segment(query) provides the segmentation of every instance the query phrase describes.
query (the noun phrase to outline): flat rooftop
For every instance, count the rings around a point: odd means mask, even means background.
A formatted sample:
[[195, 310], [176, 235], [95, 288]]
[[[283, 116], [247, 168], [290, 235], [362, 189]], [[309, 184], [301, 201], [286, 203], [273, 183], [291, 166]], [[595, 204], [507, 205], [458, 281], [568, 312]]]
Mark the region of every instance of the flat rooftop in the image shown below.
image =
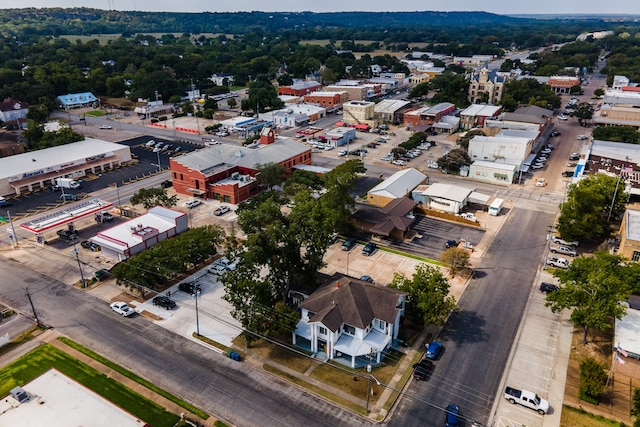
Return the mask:
[[97, 427], [144, 427], [146, 423], [138, 419], [100, 396], [57, 371], [53, 369], [21, 387], [31, 396], [29, 400], [20, 404], [11, 397], [4, 397], [0, 402], [0, 426], [55, 427], [82, 427], [86, 426]]

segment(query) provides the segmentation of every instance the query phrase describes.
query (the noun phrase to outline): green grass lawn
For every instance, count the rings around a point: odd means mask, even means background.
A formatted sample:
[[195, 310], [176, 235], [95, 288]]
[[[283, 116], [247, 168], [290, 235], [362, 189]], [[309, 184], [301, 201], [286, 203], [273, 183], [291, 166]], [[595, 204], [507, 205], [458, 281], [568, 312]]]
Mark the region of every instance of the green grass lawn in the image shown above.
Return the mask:
[[160, 406], [114, 380], [63, 352], [48, 344], [44, 344], [0, 370], [0, 396], [6, 396], [13, 387], [23, 385], [54, 368], [128, 412], [155, 427], [172, 427], [180, 420], [178, 415], [170, 413]]

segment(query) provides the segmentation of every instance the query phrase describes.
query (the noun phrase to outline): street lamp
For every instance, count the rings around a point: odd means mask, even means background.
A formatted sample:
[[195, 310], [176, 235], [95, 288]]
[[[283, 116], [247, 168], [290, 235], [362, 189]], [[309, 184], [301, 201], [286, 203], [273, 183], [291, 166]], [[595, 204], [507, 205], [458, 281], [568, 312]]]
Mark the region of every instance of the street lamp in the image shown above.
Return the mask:
[[380, 381], [375, 378], [371, 373], [371, 364], [367, 365], [368, 378], [367, 383], [367, 389], [366, 404], [365, 413], [368, 414], [369, 412], [369, 394], [373, 394], [373, 390], [371, 388], [371, 380], [374, 380], [378, 386], [382, 385]]
[[199, 290], [198, 286], [198, 282], [196, 280], [194, 288], [194, 294], [192, 294], [192, 297], [195, 298], [196, 318], [196, 335], [200, 337], [199, 328], [199, 317], [198, 302]]
[[111, 185], [115, 186], [117, 197], [118, 204], [118, 208], [120, 216], [122, 216], [121, 209], [121, 201], [119, 193], [119, 188], [117, 182], [115, 182]]
[[81, 278], [82, 287], [86, 289], [86, 282], [84, 276], [83, 271], [80, 260], [79, 259], [79, 252], [77, 249], [76, 242], [76, 238], [75, 238], [71, 241], [73, 241], [73, 249], [72, 254], [74, 254], [76, 258]]

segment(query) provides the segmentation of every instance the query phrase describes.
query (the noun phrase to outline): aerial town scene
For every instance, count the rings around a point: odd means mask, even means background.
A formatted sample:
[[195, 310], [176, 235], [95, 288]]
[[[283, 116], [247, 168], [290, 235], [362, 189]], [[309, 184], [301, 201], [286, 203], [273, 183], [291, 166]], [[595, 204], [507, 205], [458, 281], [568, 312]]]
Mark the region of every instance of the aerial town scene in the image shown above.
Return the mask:
[[58, 427], [291, 426], [602, 427], [640, 425], [640, 6], [616, 0], [602, 4], [498, 1], [488, 6], [471, 1], [385, 4], [292, 1], [266, 6], [253, 0], [228, 3], [98, 0], [29, 0], [0, 10], [0, 426]]

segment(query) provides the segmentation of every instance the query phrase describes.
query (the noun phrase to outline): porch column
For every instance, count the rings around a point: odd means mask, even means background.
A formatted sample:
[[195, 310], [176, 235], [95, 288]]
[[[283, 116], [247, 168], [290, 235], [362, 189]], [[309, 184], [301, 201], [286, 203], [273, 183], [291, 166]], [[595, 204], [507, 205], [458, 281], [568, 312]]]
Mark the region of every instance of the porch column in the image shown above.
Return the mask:
[[353, 355], [351, 355], [351, 367], [354, 368], [355, 368], [355, 356]]

